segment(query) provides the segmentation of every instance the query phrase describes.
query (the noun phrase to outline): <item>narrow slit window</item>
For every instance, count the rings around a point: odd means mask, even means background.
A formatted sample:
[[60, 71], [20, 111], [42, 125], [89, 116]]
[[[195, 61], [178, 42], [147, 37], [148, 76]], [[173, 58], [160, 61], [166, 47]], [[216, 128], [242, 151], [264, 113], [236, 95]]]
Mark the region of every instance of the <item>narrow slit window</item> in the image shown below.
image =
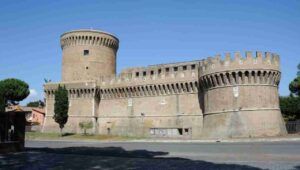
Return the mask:
[[159, 69], [158, 70], [158, 74], [161, 74], [161, 71], [163, 70]]
[[83, 53], [84, 57], [85, 56], [89, 55], [89, 50], [84, 50]]

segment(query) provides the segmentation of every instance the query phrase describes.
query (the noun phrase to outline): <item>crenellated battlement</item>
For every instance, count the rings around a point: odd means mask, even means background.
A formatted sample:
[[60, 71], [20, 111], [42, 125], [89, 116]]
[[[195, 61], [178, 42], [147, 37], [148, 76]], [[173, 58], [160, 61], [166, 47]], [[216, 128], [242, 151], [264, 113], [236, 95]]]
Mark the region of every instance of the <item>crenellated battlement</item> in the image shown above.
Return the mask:
[[252, 70], [263, 69], [274, 70], [278, 70], [280, 69], [279, 60], [279, 55], [274, 53], [266, 52], [265, 53], [261, 52], [256, 52], [256, 56], [253, 56], [252, 52], [246, 52], [244, 57], [239, 53], [241, 52], [235, 52], [233, 56], [229, 53], [225, 53], [224, 59], [221, 59], [221, 55], [217, 55], [214, 57], [209, 57], [205, 60], [200, 62], [200, 75], [204, 75], [219, 72], [229, 71], [236, 70], [248, 70], [246, 69]]
[[79, 45], [84, 45], [99, 46], [103, 46], [114, 49], [116, 51], [118, 50], [119, 44], [119, 40], [113, 35], [102, 31], [90, 30], [77, 30], [73, 31], [67, 32], [61, 35], [61, 48], [63, 49], [67, 47]]
[[224, 54], [226, 59], [222, 60], [220, 55], [216, 55], [215, 57], [210, 57], [206, 60], [200, 62], [199, 70], [199, 74], [200, 86], [204, 89], [208, 89], [227, 86], [242, 85], [263, 85], [278, 86], [280, 79], [281, 74], [280, 73], [279, 57], [277, 54], [268, 52], [263, 53], [261, 52], [256, 52], [256, 56], [254, 58], [251, 52], [246, 52], [244, 57], [241, 56], [239, 52], [234, 53], [234, 57], [233, 59], [229, 53]]
[[69, 97], [72, 98], [91, 98], [101, 94], [100, 93], [99, 89], [96, 85], [96, 82], [94, 81], [87, 81], [85, 82], [77, 82], [59, 83], [48, 83], [44, 85], [44, 89], [45, 95], [47, 98], [54, 98], [55, 92], [57, 90], [58, 86], [65, 86], [68, 92]]
[[141, 67], [129, 68], [124, 70], [117, 76], [106, 76], [100, 77], [99, 84], [102, 87], [124, 86], [128, 86], [138, 84], [156, 84], [163, 83], [184, 81], [197, 80], [198, 78], [198, 71], [199, 61], [194, 61], [190, 62], [187, 62], [167, 64], [156, 65], [152, 65], [147, 67]]

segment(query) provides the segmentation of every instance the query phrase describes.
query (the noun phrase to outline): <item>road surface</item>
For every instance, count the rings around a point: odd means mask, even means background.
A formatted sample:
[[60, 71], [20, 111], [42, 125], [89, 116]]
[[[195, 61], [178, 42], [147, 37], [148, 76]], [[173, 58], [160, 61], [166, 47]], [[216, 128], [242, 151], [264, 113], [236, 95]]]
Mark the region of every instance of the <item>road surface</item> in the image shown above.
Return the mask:
[[155, 142], [151, 143], [147, 142], [89, 142], [51, 141], [26, 141], [26, 151], [20, 153], [0, 155], [0, 165], [1, 169], [88, 169], [184, 169], [243, 169], [300, 169], [300, 142], [276, 142], [220, 143], [161, 143]]

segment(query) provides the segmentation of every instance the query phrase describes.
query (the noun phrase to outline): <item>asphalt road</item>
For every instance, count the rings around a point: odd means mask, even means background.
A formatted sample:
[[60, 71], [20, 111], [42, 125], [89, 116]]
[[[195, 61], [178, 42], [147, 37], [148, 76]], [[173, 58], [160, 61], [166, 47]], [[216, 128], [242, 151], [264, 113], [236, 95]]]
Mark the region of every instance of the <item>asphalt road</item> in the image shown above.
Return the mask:
[[300, 142], [265, 142], [243, 143], [159, 143], [137, 142], [132, 143], [126, 142], [107, 143], [99, 142], [83, 142], [39, 141], [26, 141], [26, 151], [21, 153], [0, 155], [0, 165], [1, 169], [91, 169], [183, 169], [269, 169], [300, 169]]

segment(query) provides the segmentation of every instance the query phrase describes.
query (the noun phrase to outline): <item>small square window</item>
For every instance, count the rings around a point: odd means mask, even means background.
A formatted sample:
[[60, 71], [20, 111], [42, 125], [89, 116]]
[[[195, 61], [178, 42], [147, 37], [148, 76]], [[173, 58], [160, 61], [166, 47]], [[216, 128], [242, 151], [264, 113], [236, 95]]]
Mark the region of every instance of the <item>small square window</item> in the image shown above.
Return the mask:
[[166, 68], [166, 72], [169, 72], [169, 68]]
[[195, 65], [191, 65], [191, 69], [195, 69], [196, 66]]
[[154, 75], [154, 71], [153, 70], [149, 73], [152, 75]]
[[84, 57], [85, 56], [89, 55], [89, 50], [84, 50], [83, 53]]
[[174, 67], [174, 71], [178, 71], [178, 67]]
[[163, 70], [159, 69], [158, 70], [158, 74], [161, 74], [161, 71]]
[[187, 70], [187, 66], [183, 66], [183, 70]]

